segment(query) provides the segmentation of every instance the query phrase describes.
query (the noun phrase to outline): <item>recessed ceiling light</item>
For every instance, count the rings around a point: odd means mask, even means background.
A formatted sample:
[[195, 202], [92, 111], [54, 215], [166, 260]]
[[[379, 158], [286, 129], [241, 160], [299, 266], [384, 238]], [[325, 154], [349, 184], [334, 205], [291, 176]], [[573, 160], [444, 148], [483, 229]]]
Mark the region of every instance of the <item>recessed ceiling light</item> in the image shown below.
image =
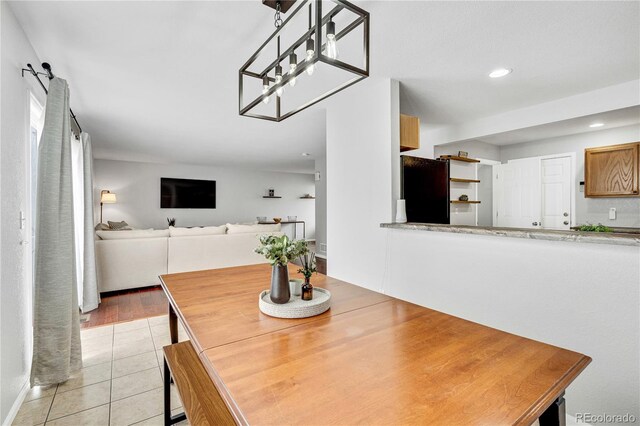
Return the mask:
[[500, 68], [498, 68], [490, 73], [488, 77], [495, 78], [503, 77], [509, 74], [513, 71], [512, 69]]
[[590, 128], [595, 128], [604, 126], [604, 123], [598, 122], [599, 123], [594, 123], [589, 125]]
[[305, 152], [301, 154], [302, 156], [306, 157], [311, 156], [311, 154], [306, 152]]

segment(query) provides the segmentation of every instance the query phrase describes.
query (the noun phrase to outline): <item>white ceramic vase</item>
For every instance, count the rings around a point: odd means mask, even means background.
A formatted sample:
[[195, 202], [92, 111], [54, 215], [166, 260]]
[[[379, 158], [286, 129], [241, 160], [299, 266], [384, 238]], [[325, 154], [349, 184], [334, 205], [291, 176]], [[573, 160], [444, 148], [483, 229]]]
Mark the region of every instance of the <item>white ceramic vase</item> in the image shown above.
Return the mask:
[[406, 209], [406, 204], [404, 199], [398, 199], [397, 201], [396, 214], [396, 218], [395, 222], [398, 223], [405, 223], [407, 222]]
[[292, 296], [301, 296], [303, 280], [299, 279], [290, 279], [289, 283], [290, 287], [290, 292]]

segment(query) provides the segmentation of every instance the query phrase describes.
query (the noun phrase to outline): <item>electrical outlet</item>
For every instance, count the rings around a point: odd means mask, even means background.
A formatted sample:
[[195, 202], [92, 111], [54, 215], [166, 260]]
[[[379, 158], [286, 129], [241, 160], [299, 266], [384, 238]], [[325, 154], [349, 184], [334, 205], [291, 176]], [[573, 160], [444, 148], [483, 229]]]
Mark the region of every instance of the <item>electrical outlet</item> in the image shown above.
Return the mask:
[[616, 218], [616, 208], [613, 207], [609, 209], [609, 219], [611, 220], [615, 220]]

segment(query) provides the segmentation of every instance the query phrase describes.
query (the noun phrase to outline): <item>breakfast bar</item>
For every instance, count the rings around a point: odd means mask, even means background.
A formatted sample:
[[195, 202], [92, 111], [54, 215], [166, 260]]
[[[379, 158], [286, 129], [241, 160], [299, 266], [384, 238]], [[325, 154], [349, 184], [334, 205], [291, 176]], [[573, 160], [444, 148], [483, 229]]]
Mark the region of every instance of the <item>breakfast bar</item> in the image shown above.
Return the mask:
[[[538, 419], [542, 425], [564, 425], [564, 392], [592, 360], [588, 356], [498, 330], [410, 303], [320, 274], [313, 276], [312, 285], [331, 291], [332, 309], [315, 317], [300, 319], [280, 319], [267, 316], [258, 310], [258, 294], [269, 286], [270, 265], [256, 265], [165, 275], [161, 276], [162, 287], [169, 300], [171, 338], [177, 343], [177, 320], [181, 321], [205, 370], [237, 424], [415, 424], [448, 425], [484, 424], [499, 425], [530, 425]], [[290, 265], [290, 277], [298, 277], [296, 265]]]

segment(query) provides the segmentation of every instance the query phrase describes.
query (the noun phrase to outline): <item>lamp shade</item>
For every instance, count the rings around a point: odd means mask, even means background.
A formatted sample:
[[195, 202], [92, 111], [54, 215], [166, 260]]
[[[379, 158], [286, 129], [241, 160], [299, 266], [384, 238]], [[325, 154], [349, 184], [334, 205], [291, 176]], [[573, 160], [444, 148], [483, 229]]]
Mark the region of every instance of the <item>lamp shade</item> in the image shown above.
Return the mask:
[[116, 194], [108, 191], [103, 191], [101, 194], [101, 198], [100, 202], [103, 203], [116, 203]]

